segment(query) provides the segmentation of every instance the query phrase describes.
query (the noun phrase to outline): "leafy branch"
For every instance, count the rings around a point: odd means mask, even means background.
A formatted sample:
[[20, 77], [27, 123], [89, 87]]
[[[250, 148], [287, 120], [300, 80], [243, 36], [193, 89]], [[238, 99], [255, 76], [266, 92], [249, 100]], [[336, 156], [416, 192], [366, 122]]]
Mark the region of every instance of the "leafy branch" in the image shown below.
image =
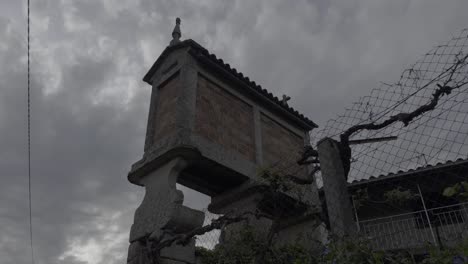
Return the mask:
[[468, 181], [463, 181], [458, 183], [457, 183], [444, 189], [443, 194], [443, 195], [447, 197], [451, 197], [459, 199], [461, 201], [468, 201]]

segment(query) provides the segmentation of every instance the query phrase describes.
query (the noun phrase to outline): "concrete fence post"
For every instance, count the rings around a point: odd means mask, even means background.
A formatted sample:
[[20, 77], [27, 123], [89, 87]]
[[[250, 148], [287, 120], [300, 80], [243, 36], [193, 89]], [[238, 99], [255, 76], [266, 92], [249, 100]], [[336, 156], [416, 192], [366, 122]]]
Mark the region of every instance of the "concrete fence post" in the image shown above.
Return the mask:
[[350, 195], [348, 191], [348, 185], [340, 153], [340, 143], [330, 138], [323, 138], [317, 145], [321, 170], [323, 181], [323, 187], [325, 195], [331, 232], [335, 236], [339, 238], [346, 236], [351, 236], [357, 234], [356, 225], [353, 216], [353, 212]]

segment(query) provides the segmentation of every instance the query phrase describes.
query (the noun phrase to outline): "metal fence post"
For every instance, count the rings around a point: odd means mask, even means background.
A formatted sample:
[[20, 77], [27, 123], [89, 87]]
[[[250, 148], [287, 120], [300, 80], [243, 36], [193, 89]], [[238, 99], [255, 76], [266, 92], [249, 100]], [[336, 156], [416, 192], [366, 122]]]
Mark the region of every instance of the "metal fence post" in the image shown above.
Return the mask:
[[439, 246], [436, 239], [429, 216], [427, 210], [424, 199], [422, 195], [422, 193], [419, 184], [417, 184], [417, 186], [419, 193], [420, 199], [421, 199], [424, 210], [429, 226], [434, 243], [437, 246]]

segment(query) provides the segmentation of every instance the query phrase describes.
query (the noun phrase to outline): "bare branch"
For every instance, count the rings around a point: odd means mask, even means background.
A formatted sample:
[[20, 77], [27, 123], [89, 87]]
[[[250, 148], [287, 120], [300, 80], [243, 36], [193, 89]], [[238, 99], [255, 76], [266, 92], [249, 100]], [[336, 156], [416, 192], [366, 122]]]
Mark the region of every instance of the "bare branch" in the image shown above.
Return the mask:
[[[414, 93], [409, 96], [412, 96], [422, 89], [438, 81], [442, 81], [442, 84], [436, 84], [438, 88], [435, 91], [428, 103], [419, 107], [413, 111], [408, 113], [399, 113], [380, 123], [372, 122], [353, 126], [344, 131], [340, 136], [340, 147], [341, 157], [345, 171], [346, 179], [350, 169], [351, 150], [350, 145], [350, 137], [354, 134], [362, 130], [379, 130], [384, 128], [397, 122], [402, 122], [406, 126], [416, 118], [427, 112], [435, 109], [438, 104], [441, 97], [448, 95], [454, 90], [468, 84], [468, 81], [460, 81], [453, 83], [454, 82], [453, 78], [460, 68], [467, 65], [468, 54], [460, 58], [456, 55], [456, 60], [453, 65], [448, 68], [442, 73], [421, 87]], [[395, 107], [402, 103], [400, 101]], [[446, 79], [443, 82], [442, 79]]]
[[292, 175], [285, 175], [288, 179], [289, 180], [294, 183], [300, 185], [308, 185], [314, 183], [313, 175], [317, 172], [320, 171], [320, 167], [319, 166], [315, 166], [309, 175], [310, 175], [309, 178], [305, 179]]
[[311, 157], [317, 158], [318, 156], [318, 152], [315, 150], [314, 150], [312, 146], [308, 145], [309, 146], [305, 146], [304, 149], [303, 154], [302, 152], [301, 157], [297, 162], [297, 164], [301, 165], [305, 165], [313, 163], [318, 163], [318, 161], [319, 160], [315, 159], [310, 160]]
[[169, 239], [164, 240], [160, 241], [157, 241], [157, 244], [153, 250], [159, 252], [161, 249], [172, 246], [173, 244], [182, 245], [186, 245], [190, 242], [192, 238], [198, 235], [202, 235], [206, 233], [216, 229], [220, 229], [224, 226], [248, 220], [248, 216], [253, 216], [258, 219], [258, 218], [267, 217], [267, 215], [259, 212], [245, 212], [237, 216], [233, 216], [225, 215], [213, 220], [211, 224], [195, 229], [187, 233], [177, 235]]
[[429, 111], [434, 110], [442, 96], [450, 94], [453, 90], [461, 87], [467, 84], [467, 82], [460, 83], [456, 85], [451, 86], [447, 85], [453, 80], [454, 75], [461, 65], [466, 65], [467, 55], [461, 59], [458, 59], [454, 66], [446, 70], [449, 74], [448, 78], [441, 84], [437, 84], [438, 88], [434, 93], [430, 102], [426, 104], [419, 107], [412, 112], [408, 113], [400, 113], [396, 115], [392, 116], [388, 119], [378, 124], [374, 122], [352, 126], [340, 135], [341, 143], [347, 146], [349, 145], [349, 138], [355, 133], [362, 130], [378, 130], [386, 127], [396, 122], [402, 122], [406, 126], [415, 118]]

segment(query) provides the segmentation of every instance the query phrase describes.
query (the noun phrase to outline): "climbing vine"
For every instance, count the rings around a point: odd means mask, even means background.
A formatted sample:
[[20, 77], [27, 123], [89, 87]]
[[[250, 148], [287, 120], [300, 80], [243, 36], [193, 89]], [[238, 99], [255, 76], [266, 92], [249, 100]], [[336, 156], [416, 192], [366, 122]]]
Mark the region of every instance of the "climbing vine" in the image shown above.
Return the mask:
[[418, 263], [427, 264], [460, 264], [468, 262], [468, 239], [454, 248], [441, 249], [428, 245], [426, 249], [427, 253], [416, 256], [407, 251], [398, 251], [394, 252], [373, 250], [365, 238], [350, 238], [338, 240], [332, 240], [322, 248], [322, 253], [318, 254], [307, 250], [301, 245], [295, 244], [285, 246], [269, 248], [268, 253], [260, 262], [256, 262], [256, 258], [264, 242], [256, 237], [250, 228], [246, 226], [235, 240], [223, 245], [218, 245], [215, 249], [211, 250], [201, 248], [197, 248], [197, 253], [201, 264], [250, 264], [254, 263], [275, 264], [338, 264], [342, 263], [351, 264], [414, 264]]
[[468, 181], [464, 181], [457, 183], [444, 189], [443, 194], [444, 196], [458, 199], [461, 202], [467, 202], [468, 200]]
[[391, 204], [398, 206], [402, 206], [406, 204], [406, 203], [410, 201], [418, 198], [419, 196], [418, 194], [414, 194], [411, 190], [407, 189], [405, 191], [402, 187], [398, 186], [397, 188], [391, 190], [384, 193], [384, 195], [385, 201]]

